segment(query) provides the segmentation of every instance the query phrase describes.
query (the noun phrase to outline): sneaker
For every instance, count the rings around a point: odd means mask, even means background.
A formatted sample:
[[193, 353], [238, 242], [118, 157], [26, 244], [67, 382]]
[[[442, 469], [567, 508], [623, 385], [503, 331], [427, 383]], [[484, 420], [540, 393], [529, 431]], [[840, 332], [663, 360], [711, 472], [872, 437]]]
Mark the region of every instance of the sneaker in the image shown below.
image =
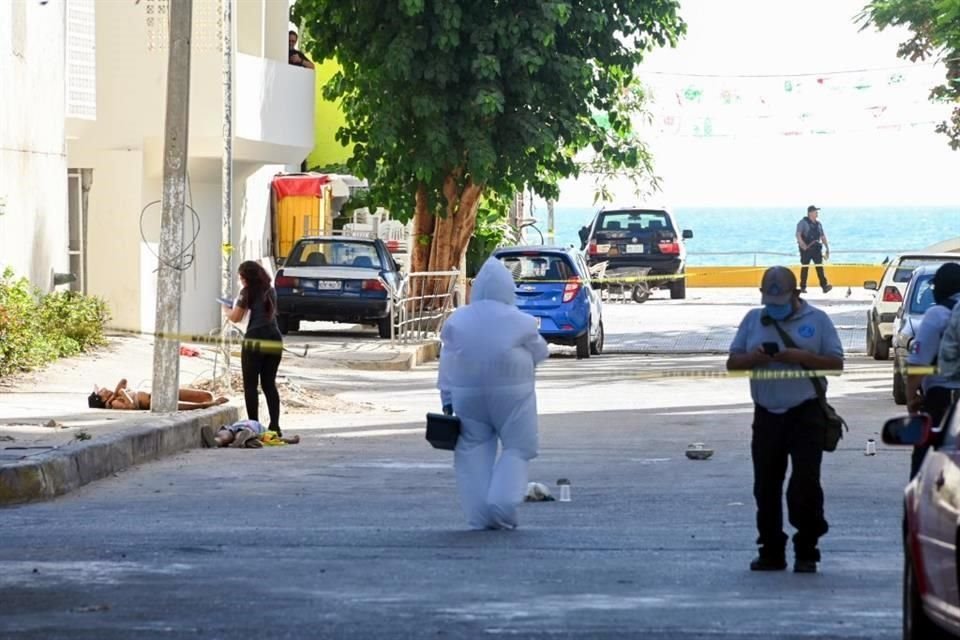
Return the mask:
[[807, 292], [807, 291], [806, 287], [801, 287], [800, 289], [800, 293], [802, 294], [806, 294]]
[[832, 290], [833, 286], [829, 284], [828, 284], [821, 288], [824, 294], [828, 293]]
[[794, 565], [794, 573], [817, 573], [817, 561], [810, 559], [796, 559]]
[[759, 555], [750, 562], [750, 571], [781, 571], [786, 569], [787, 565], [786, 561], [784, 557], [774, 557]]

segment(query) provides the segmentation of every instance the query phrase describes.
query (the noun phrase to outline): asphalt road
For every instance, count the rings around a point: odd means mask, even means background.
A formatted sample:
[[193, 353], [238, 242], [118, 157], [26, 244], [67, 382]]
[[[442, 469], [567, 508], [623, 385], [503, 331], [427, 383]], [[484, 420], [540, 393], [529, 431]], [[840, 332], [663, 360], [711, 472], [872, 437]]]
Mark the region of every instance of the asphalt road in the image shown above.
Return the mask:
[[[302, 445], [266, 450], [198, 450], [101, 481], [55, 501], [0, 510], [0, 638], [473, 638], [483, 636], [685, 639], [704, 638], [896, 638], [900, 623], [900, 495], [908, 470], [908, 451], [880, 446], [877, 457], [863, 456], [863, 442], [893, 413], [886, 373], [845, 380], [835, 406], [854, 421], [854, 430], [823, 466], [831, 533], [821, 542], [824, 560], [818, 575], [754, 574], [746, 568], [755, 551], [748, 439], [750, 405], [732, 398], [720, 404], [710, 381], [683, 387], [680, 399], [664, 385], [634, 381], [639, 406], [631, 410], [545, 413], [541, 425], [542, 454], [532, 465], [531, 478], [552, 486], [562, 476], [573, 482], [573, 501], [524, 504], [520, 529], [513, 532], [465, 532], [456, 501], [450, 453], [429, 449], [408, 423], [382, 426], [390, 435], [340, 439], [307, 432]], [[682, 452], [691, 441], [705, 441], [717, 451], [709, 462], [687, 461]], [[624, 361], [610, 356], [589, 361], [595, 376], [605, 367], [614, 378]], [[544, 375], [558, 380], [579, 363], [552, 360]]]

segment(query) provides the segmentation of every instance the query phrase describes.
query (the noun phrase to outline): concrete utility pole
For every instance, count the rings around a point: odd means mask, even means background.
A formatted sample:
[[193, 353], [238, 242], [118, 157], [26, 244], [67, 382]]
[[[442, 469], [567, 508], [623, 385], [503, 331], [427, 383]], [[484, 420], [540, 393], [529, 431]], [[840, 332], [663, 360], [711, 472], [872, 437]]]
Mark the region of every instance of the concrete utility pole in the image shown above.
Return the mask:
[[222, 51], [223, 55], [222, 66], [223, 114], [222, 129], [223, 141], [222, 174], [222, 189], [221, 256], [222, 262], [221, 285], [221, 295], [225, 298], [233, 298], [233, 278], [232, 257], [233, 250], [232, 239], [232, 163], [233, 159], [232, 146], [232, 99], [233, 53], [232, 44], [233, 27], [232, 10], [233, 0], [222, 0]]
[[157, 285], [156, 334], [154, 353], [151, 410], [155, 413], [176, 411], [178, 403], [179, 371], [181, 273], [188, 146], [192, 0], [169, 0], [169, 44], [165, 125], [162, 207]]

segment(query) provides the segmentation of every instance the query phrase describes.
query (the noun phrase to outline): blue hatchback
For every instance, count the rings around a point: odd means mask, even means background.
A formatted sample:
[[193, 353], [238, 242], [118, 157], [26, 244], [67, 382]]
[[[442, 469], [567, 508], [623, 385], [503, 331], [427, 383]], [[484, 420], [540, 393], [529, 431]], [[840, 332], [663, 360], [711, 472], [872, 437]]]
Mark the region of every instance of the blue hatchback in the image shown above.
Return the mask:
[[602, 353], [604, 338], [601, 299], [591, 286], [588, 267], [579, 252], [571, 248], [539, 246], [501, 248], [492, 255], [501, 261], [514, 276], [518, 308], [537, 318], [540, 333], [548, 343], [576, 346], [578, 359]]

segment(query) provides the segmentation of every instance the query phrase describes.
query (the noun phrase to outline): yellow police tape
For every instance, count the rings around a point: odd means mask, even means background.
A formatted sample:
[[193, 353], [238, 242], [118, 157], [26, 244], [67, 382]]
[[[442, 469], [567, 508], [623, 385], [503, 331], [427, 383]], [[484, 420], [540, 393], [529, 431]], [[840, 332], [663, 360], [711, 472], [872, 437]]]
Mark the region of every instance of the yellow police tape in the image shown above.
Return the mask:
[[[639, 379], [678, 378], [743, 378], [759, 380], [780, 380], [830, 376], [834, 377], [843, 375], [843, 371], [833, 370], [758, 369], [739, 371], [731, 371], [715, 369], [659, 369], [657, 370], [633, 372], [628, 377]], [[200, 334], [157, 332], [150, 332], [111, 327], [104, 330], [108, 333], [135, 336], [149, 336], [159, 340], [171, 340], [189, 343], [222, 346], [241, 346], [249, 350], [258, 350], [263, 353], [279, 353], [284, 349], [282, 341], [243, 338], [237, 339]], [[904, 370], [904, 375], [930, 375], [938, 373], [938, 368], [931, 366], [908, 366]], [[863, 373], [851, 370], [850, 374]], [[654, 356], [664, 354], [650, 354]]]
[[[665, 275], [636, 275], [610, 276], [602, 275], [591, 278], [591, 282], [600, 284], [631, 285], [685, 279], [689, 287], [712, 288], [746, 288], [759, 287], [763, 272], [770, 267], [766, 266], [698, 266], [679, 274]], [[871, 264], [824, 264], [824, 268], [828, 272], [828, 278], [833, 286], [862, 287], [866, 281], [880, 282], [887, 266]], [[529, 283], [565, 283], [565, 280], [530, 279]], [[799, 280], [801, 265], [784, 265], [791, 269]], [[525, 282], [522, 277], [518, 282]]]

